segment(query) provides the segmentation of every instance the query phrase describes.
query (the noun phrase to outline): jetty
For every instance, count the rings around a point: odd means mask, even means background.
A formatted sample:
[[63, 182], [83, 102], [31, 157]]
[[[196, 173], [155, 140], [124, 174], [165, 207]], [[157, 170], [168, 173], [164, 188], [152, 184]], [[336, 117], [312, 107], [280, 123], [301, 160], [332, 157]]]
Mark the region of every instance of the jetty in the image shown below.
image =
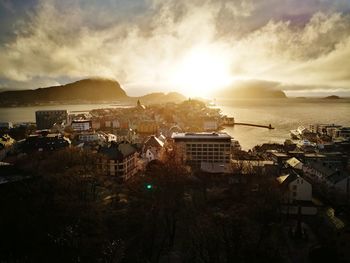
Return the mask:
[[222, 125], [225, 126], [233, 126], [235, 125], [248, 126], [262, 128], [266, 128], [272, 130], [270, 129], [275, 129], [271, 124], [267, 125], [254, 124], [250, 123], [236, 122], [235, 121], [234, 117], [229, 117], [225, 115], [225, 116], [222, 117]]
[[235, 122], [233, 125], [233, 126], [236, 125], [247, 126], [256, 127], [263, 128], [272, 129], [276, 129], [270, 125], [272, 124], [266, 125], [253, 124], [249, 123], [239, 123]]
[[266, 128], [272, 130], [270, 129], [275, 129], [271, 124], [267, 125], [254, 124], [250, 123], [234, 122], [233, 122], [229, 124], [225, 124], [224, 122], [223, 126], [236, 126], [234, 125], [248, 126], [262, 128]]

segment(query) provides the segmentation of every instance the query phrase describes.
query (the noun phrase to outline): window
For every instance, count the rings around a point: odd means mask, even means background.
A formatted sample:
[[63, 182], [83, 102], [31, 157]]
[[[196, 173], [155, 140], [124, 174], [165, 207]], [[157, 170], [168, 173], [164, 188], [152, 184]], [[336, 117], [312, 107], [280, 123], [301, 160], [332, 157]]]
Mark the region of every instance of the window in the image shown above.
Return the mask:
[[292, 188], [294, 192], [295, 191], [297, 190], [297, 186], [295, 185], [294, 184]]

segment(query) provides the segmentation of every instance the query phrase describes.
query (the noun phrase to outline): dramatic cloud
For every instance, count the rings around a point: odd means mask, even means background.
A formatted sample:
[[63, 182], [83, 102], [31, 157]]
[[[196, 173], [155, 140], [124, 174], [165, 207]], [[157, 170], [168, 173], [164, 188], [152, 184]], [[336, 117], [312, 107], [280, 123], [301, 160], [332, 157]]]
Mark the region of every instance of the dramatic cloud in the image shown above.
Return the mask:
[[[57, 83], [63, 80], [73, 80], [91, 76], [115, 78], [128, 88], [129, 93], [139, 92], [141, 88], [155, 89], [180, 88], [171, 86], [173, 78], [185, 57], [193, 50], [201, 49], [225, 58], [233, 79], [258, 79], [279, 83], [284, 90], [294, 92], [321, 90], [334, 90], [350, 93], [350, 14], [350, 4], [347, 0], [331, 1], [282, 1], [278, 0], [258, 1], [247, 0], [231, 1], [186, 0], [172, 1], [168, 0], [108, 1], [61, 1], [38, 1], [34, 10], [26, 14], [27, 18], [17, 25], [12, 36], [0, 42], [0, 82], [4, 86], [16, 88], [30, 85], [34, 88], [38, 85], [42, 86], [46, 83]], [[0, 4], [10, 12], [17, 12], [11, 2], [2, 0]]]

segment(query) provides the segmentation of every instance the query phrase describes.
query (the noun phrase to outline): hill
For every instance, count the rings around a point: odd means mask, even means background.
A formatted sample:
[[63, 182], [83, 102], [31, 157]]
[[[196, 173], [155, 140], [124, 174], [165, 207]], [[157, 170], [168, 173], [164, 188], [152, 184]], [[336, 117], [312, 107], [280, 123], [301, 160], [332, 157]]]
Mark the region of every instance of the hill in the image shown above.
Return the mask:
[[152, 93], [136, 98], [139, 99], [144, 103], [150, 104], [154, 103], [158, 103], [177, 102], [181, 102], [187, 99], [185, 96], [179, 93], [175, 92], [170, 92], [166, 94], [161, 92], [156, 92], [158, 93]]
[[110, 101], [123, 99], [127, 99], [128, 97], [117, 81], [107, 79], [98, 78], [94, 79], [85, 79], [64, 85], [44, 88], [40, 88], [32, 90], [7, 91], [0, 93], [0, 106], [23, 105], [27, 105], [47, 103], [61, 103], [84, 102], [89, 102]]
[[280, 98], [287, 98], [286, 94], [278, 88], [278, 83], [265, 81], [240, 81], [242, 82], [237, 82], [231, 86], [219, 91], [215, 92], [214, 96], [218, 98], [223, 98], [236, 99], [234, 98], [243, 99], [257, 99]]
[[331, 96], [324, 97], [323, 99], [330, 99], [328, 100], [340, 99], [340, 97], [335, 95], [331, 95]]

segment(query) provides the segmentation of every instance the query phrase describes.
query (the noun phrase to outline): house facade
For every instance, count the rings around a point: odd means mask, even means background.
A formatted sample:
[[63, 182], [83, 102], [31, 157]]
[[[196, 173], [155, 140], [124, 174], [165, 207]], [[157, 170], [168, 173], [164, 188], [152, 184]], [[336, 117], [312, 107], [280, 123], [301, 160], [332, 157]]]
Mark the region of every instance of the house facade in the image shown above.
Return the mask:
[[280, 187], [282, 194], [282, 213], [289, 214], [297, 214], [300, 206], [301, 210], [301, 213], [305, 215], [315, 215], [317, 212], [317, 208], [313, 205], [312, 200], [312, 185], [306, 180], [297, 173], [291, 170], [290, 173], [285, 175], [282, 175], [276, 178], [276, 179], [280, 185]]
[[179, 148], [183, 157], [183, 161], [194, 168], [202, 169], [210, 173], [229, 173], [231, 170], [230, 164], [231, 156], [231, 136], [225, 133], [209, 133], [203, 132], [205, 133], [173, 133], [172, 138], [176, 144]]
[[136, 173], [137, 167], [137, 152], [135, 148], [130, 143], [126, 142], [111, 142], [110, 146], [102, 147], [100, 148], [99, 152], [102, 156], [100, 164], [103, 174], [110, 176], [118, 177], [124, 180], [128, 180]]

